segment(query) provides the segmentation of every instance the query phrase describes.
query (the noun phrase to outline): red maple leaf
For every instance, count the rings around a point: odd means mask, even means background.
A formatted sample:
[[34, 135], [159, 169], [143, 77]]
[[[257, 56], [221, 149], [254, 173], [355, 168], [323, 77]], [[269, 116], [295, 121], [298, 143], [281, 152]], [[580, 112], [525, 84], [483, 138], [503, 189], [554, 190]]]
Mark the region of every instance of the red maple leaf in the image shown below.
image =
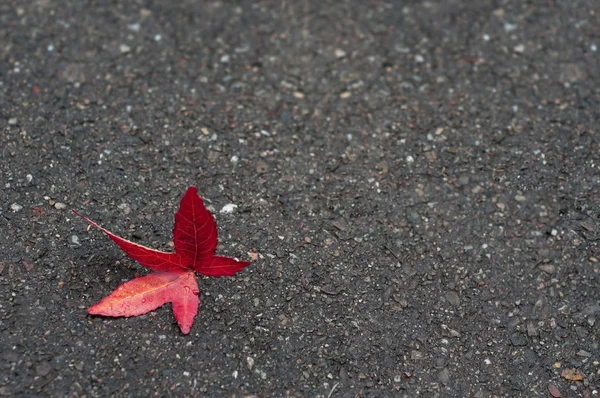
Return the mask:
[[239, 261], [233, 258], [214, 256], [218, 240], [217, 226], [212, 214], [207, 210], [195, 187], [189, 187], [181, 201], [179, 209], [175, 215], [175, 222], [173, 230], [173, 237], [175, 252], [163, 252], [146, 247], [117, 236], [73, 209], [73, 212], [104, 233], [112, 240], [130, 257], [146, 267], [157, 272], [136, 278], [121, 285], [97, 304], [88, 309], [89, 314], [109, 316], [137, 316], [148, 312], [170, 302], [176, 319], [183, 334], [189, 333], [200, 302], [198, 297], [199, 291], [194, 272], [209, 276], [232, 276], [251, 263], [246, 261]]

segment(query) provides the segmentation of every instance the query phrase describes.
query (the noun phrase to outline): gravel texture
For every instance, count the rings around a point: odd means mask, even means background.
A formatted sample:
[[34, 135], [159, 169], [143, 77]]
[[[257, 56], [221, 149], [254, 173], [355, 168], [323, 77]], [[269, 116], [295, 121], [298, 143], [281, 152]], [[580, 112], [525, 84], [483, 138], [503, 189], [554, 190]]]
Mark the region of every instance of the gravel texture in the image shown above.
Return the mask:
[[[592, 397], [600, 395], [600, 139], [600, 11], [596, 0], [368, 1], [353, 0], [247, 1], [4, 1], [0, 6], [0, 395], [37, 396], [129, 396], [490, 397]], [[218, 220], [221, 254], [257, 260], [237, 277], [200, 279], [201, 308], [189, 336], [181, 335], [168, 305], [141, 317], [110, 319], [88, 316], [86, 310], [122, 282], [147, 272], [122, 254], [114, 244], [70, 213], [75, 208], [122, 236], [162, 250], [170, 250], [172, 221], [180, 198], [189, 185], [196, 185]]]

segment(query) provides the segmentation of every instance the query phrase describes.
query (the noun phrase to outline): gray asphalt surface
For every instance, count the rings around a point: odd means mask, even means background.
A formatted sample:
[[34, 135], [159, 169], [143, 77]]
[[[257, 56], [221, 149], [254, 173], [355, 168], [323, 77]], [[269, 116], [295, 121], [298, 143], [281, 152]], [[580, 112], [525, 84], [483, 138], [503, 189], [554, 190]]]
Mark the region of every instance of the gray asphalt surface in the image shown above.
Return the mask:
[[[600, 13], [597, 0], [374, 1], [129, 1], [0, 1], [0, 396], [123, 396], [492, 397], [594, 397], [600, 395], [600, 203], [599, 199]], [[109, 319], [87, 315], [86, 309], [122, 283], [146, 272], [97, 231], [91, 231], [69, 211], [76, 208], [119, 235], [161, 250], [170, 250], [172, 221], [181, 196], [193, 184], [215, 214], [221, 236], [219, 254], [257, 260], [237, 277], [199, 279], [201, 306], [190, 335], [182, 336], [168, 305], [141, 317]], [[228, 204], [238, 205], [232, 213], [219, 212]]]

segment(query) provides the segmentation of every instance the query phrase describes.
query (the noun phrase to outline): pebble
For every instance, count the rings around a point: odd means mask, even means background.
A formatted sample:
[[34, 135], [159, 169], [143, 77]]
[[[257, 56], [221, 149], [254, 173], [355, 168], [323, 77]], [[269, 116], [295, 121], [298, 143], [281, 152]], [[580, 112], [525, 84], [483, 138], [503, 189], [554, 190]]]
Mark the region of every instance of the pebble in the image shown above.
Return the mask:
[[36, 373], [38, 376], [42, 376], [43, 377], [49, 374], [52, 369], [52, 365], [48, 362], [46, 361], [42, 361], [35, 367]]
[[14, 126], [18, 124], [18, 119], [16, 118], [9, 118], [8, 123], [10, 126]]
[[527, 332], [528, 336], [533, 337], [537, 336], [538, 334], [538, 330], [534, 323], [532, 322], [528, 322], [527, 325]]
[[65, 80], [70, 83], [84, 83], [86, 79], [83, 65], [79, 63], [71, 63], [66, 65], [63, 69], [61, 73], [61, 77]]
[[228, 214], [233, 213], [238, 206], [234, 204], [226, 204], [220, 211], [221, 214]]
[[233, 163], [237, 163], [239, 161], [239, 157], [235, 155], [233, 155], [230, 160], [232, 164]]
[[131, 51], [131, 47], [129, 45], [125, 44], [121, 44], [119, 47], [120, 52], [124, 54], [129, 52]]
[[414, 163], [414, 161], [415, 161], [413, 156], [409, 155], [406, 158], [406, 162], [410, 164]]
[[132, 23], [127, 25], [128, 29], [134, 32], [138, 32], [139, 31], [141, 26], [140, 23]]
[[520, 44], [514, 47], [514, 51], [517, 53], [523, 53], [525, 50], [525, 46], [522, 44]]
[[249, 370], [252, 370], [253, 367], [255, 362], [253, 358], [251, 357], [247, 357], [247, 359], [246, 359]]
[[34, 177], [30, 174], [27, 174], [26, 177], [27, 182], [30, 183], [32, 182], [33, 178]]
[[256, 164], [256, 171], [259, 173], [264, 173], [268, 171], [269, 169], [269, 165], [264, 161], [263, 160], [259, 160]]
[[592, 354], [584, 350], [581, 350], [577, 352], [578, 357], [579, 356], [586, 357], [591, 357], [592, 355]]
[[568, 63], [562, 66], [560, 74], [559, 79], [562, 83], [574, 83], [586, 80], [588, 76], [585, 71], [581, 69], [579, 65], [574, 63]]
[[335, 52], [336, 59], [337, 58], [342, 58], [346, 56], [346, 52], [344, 50], [340, 49], [336, 49]]
[[67, 208], [67, 205], [61, 202], [56, 202], [54, 205], [54, 207], [58, 210], [63, 210]]
[[450, 371], [446, 368], [444, 368], [438, 375], [438, 379], [441, 383], [445, 385], [449, 383], [450, 379]]
[[79, 239], [77, 235], [72, 235], [71, 238], [72, 243], [79, 245]]
[[561, 394], [558, 388], [555, 384], [551, 383], [549, 383], [548, 386], [549, 393], [555, 398], [560, 398], [561, 396]]
[[520, 333], [516, 332], [511, 335], [510, 340], [513, 346], [524, 346], [528, 343], [527, 342], [524, 336]]
[[20, 205], [16, 203], [14, 203], [10, 205], [10, 209], [14, 212], [16, 212], [20, 211], [23, 207]]
[[459, 296], [457, 292], [453, 291], [447, 291], [445, 295], [446, 300], [453, 306], [456, 307], [460, 306], [461, 301]]
[[539, 266], [540, 270], [549, 274], [553, 274], [556, 272], [556, 268], [554, 265], [550, 264], [543, 264]]
[[117, 206], [123, 213], [127, 215], [128, 214], [131, 212], [131, 209], [128, 204], [124, 203], [121, 204]]
[[424, 153], [424, 154], [427, 160], [432, 163], [436, 161], [437, 159], [437, 155], [435, 151], [428, 151]]
[[421, 220], [421, 217], [418, 212], [412, 211], [408, 214], [408, 219], [409, 217], [410, 221], [417, 222]]

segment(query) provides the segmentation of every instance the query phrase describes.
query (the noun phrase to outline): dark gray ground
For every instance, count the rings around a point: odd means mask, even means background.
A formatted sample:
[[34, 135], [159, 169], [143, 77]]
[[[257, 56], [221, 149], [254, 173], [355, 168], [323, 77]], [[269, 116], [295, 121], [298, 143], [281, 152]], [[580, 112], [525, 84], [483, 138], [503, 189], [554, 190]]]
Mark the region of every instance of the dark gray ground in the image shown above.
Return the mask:
[[[57, 396], [306, 396], [310, 397], [397, 396], [451, 397], [528, 396], [595, 397], [600, 391], [600, 203], [599, 196], [600, 16], [597, 0], [467, 1], [272, 1], [210, 2], [5, 0], [0, 2], [0, 320], [0, 395]], [[86, 232], [86, 224], [69, 213], [75, 207], [124, 237], [168, 251], [174, 212], [187, 186], [194, 184], [215, 212], [221, 235], [220, 253], [246, 259], [256, 250], [261, 258], [235, 278], [200, 279], [202, 305], [190, 335], [181, 335], [168, 305], [142, 317], [107, 319], [88, 316], [85, 310], [123, 282], [145, 272], [98, 231]], [[560, 373], [578, 369], [584, 381], [570, 381]], [[229, 202], [239, 206], [233, 214], [218, 213]]]

